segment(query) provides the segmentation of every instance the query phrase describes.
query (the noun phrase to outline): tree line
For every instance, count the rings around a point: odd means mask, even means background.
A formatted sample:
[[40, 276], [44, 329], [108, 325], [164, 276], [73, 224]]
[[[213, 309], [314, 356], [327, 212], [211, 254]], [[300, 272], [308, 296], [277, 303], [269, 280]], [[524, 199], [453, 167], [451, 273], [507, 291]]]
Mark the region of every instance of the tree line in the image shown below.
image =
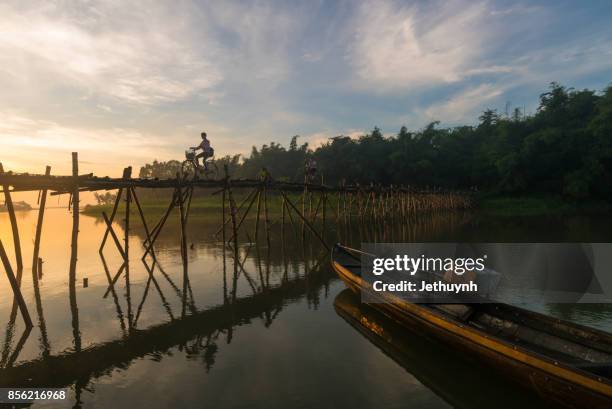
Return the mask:
[[[502, 115], [493, 109], [484, 110], [476, 126], [440, 127], [438, 121], [430, 123], [421, 130], [411, 132], [404, 126], [394, 136], [384, 136], [378, 127], [356, 139], [342, 135], [330, 138], [325, 144], [311, 150], [307, 143], [298, 144], [298, 136], [292, 137], [288, 148], [274, 142], [253, 148], [249, 156], [232, 155], [215, 160], [221, 170], [226, 163], [233, 178], [255, 178], [264, 166], [276, 180], [304, 181], [304, 162], [309, 157], [315, 160], [325, 183], [391, 184], [420, 187], [438, 187], [456, 189], [472, 189], [503, 194], [530, 194], [537, 193], [558, 194], [577, 199], [593, 197], [612, 199], [611, 173], [612, 169], [612, 85], [601, 92], [586, 89], [576, 90], [553, 82], [547, 91], [541, 94], [537, 111], [532, 115], [526, 115], [517, 108], [510, 114]], [[181, 161], [154, 162], [141, 168], [140, 177], [174, 177], [180, 168]]]

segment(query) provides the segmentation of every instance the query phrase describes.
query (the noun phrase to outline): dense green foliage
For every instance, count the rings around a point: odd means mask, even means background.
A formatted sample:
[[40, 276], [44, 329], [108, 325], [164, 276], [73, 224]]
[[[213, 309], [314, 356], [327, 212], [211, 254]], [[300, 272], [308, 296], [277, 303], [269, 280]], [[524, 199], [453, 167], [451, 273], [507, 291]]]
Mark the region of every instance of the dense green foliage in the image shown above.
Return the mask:
[[[378, 128], [356, 139], [345, 136], [332, 137], [327, 143], [311, 151], [307, 144], [298, 145], [298, 137], [293, 137], [288, 149], [276, 143], [256, 148], [241, 163], [238, 156], [222, 158], [218, 161], [230, 163], [230, 172], [233, 177], [255, 177], [262, 167], [266, 167], [276, 179], [303, 180], [305, 157], [310, 156], [316, 160], [326, 183], [353, 182], [447, 187], [464, 189], [476, 187], [480, 190], [513, 194], [550, 193], [575, 198], [600, 197], [612, 198], [611, 174], [612, 170], [612, 86], [600, 93], [589, 90], [576, 90], [552, 83], [548, 91], [540, 96], [539, 108], [534, 115], [525, 116], [518, 109], [510, 116], [499, 115], [495, 110], [487, 110], [481, 115], [477, 126], [463, 126], [452, 128], [440, 128], [435, 121], [418, 132], [410, 132], [403, 126], [396, 136], [385, 137]], [[150, 171], [161, 163], [155, 162], [141, 171], [142, 176], [166, 177], [166, 173]]]

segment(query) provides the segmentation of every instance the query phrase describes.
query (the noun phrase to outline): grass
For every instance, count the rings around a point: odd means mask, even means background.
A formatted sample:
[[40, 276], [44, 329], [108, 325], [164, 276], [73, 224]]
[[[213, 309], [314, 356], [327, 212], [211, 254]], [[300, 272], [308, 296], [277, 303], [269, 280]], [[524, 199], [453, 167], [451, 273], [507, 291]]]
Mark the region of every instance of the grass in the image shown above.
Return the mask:
[[[202, 196], [193, 198], [190, 209], [190, 217], [214, 217], [218, 218], [222, 210], [222, 196], [219, 194], [214, 196], [210, 195]], [[170, 197], [162, 198], [153, 198], [139, 197], [143, 211], [147, 218], [152, 217], [159, 217], [167, 210], [170, 201]], [[102, 212], [109, 214], [112, 212], [113, 204], [106, 205], [88, 205], [83, 208], [82, 214], [92, 216], [101, 217]], [[268, 194], [268, 212], [270, 215], [281, 214], [282, 210], [282, 201], [280, 195]], [[295, 194], [288, 194], [289, 198], [298, 209], [301, 209], [301, 199], [299, 195]], [[248, 193], [241, 193], [233, 195], [237, 207], [248, 195]], [[256, 215], [257, 209], [257, 200], [256, 198], [249, 213], [249, 217]], [[132, 215], [137, 215], [137, 207], [133, 202], [130, 213]], [[319, 199], [318, 195], [313, 197], [313, 206], [315, 208]], [[250, 199], [242, 206], [241, 213], [249, 206]], [[262, 217], [264, 210], [262, 197], [261, 207]], [[123, 209], [124, 203], [123, 201], [119, 207]]]
[[[543, 195], [517, 196], [491, 196], [483, 195], [479, 200], [479, 210], [488, 215], [505, 217], [520, 216], [557, 216], [561, 215], [602, 213], [612, 211], [612, 204], [601, 201], [572, 201], [560, 196]], [[205, 218], [218, 218], [222, 210], [222, 194], [212, 195], [208, 194], [192, 198], [190, 217]], [[158, 218], [166, 211], [171, 197], [149, 197], [141, 194], [140, 201], [147, 218]], [[268, 197], [268, 211], [270, 215], [280, 215], [282, 208], [281, 196], [271, 193]], [[112, 205], [88, 205], [81, 212], [86, 215], [100, 217], [103, 211], [109, 214], [112, 210]], [[296, 193], [287, 195], [295, 206], [301, 210], [301, 196]], [[237, 207], [249, 193], [244, 191], [238, 191], [234, 196]], [[255, 217], [257, 205], [256, 199], [247, 217]], [[315, 194], [312, 205], [316, 208], [319, 198]], [[131, 214], [136, 215], [137, 211], [134, 203], [131, 208]], [[330, 196], [328, 204], [332, 209], [335, 205], [331, 202], [335, 199]], [[250, 202], [246, 202], [242, 208], [241, 213], [245, 210]], [[262, 216], [263, 214], [263, 196], [262, 198]]]

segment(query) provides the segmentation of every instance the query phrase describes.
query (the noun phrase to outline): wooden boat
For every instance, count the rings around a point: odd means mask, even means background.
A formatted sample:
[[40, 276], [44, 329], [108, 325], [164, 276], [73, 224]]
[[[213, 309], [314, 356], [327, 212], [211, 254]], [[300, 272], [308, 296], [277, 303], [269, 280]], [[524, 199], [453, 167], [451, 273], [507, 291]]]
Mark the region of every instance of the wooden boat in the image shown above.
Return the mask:
[[393, 294], [373, 291], [369, 283], [361, 278], [361, 262], [356, 250], [337, 245], [332, 249], [332, 267], [349, 288], [356, 293], [367, 292], [379, 302], [370, 305], [402, 325], [421, 330], [451, 345], [458, 350], [472, 355], [501, 371], [514, 380], [534, 390], [546, 400], [565, 407], [612, 408], [612, 334], [551, 317], [505, 304], [413, 304]]

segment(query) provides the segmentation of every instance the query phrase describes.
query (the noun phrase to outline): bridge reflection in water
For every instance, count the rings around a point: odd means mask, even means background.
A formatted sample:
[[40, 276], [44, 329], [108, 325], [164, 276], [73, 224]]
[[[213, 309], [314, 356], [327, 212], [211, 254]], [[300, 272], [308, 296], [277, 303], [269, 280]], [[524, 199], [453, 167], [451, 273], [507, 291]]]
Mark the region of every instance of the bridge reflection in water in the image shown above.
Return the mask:
[[[457, 372], [472, 363], [451, 363], [432, 378], [418, 375], [425, 367], [438, 368], [447, 364], [409, 344], [421, 359], [415, 368], [398, 362], [413, 374], [398, 376], [392, 361], [382, 360], [335, 316], [330, 304], [332, 298], [343, 287], [329, 268], [329, 255], [314, 237], [288, 244], [278, 238], [295, 234], [290, 224], [283, 233], [276, 224], [271, 229], [273, 247], [248, 243], [241, 244], [237, 253], [210, 238], [219, 224], [193, 219], [187, 236], [188, 252], [184, 259], [176, 239], [180, 224], [170, 221], [156, 243], [156, 258], [142, 261], [137, 253], [125, 267], [122, 256], [113, 250], [98, 254], [99, 237], [107, 225], [101, 219], [82, 217], [80, 229], [79, 276], [89, 278], [88, 285], [67, 286], [66, 274], [69, 252], [56, 250], [52, 239], [40, 251], [46, 256], [44, 273], [29, 281], [23, 273], [22, 288], [35, 325], [31, 330], [24, 327], [15, 302], [0, 305], [0, 313], [9, 318], [2, 346], [2, 368], [0, 372], [0, 387], [70, 387], [72, 407], [168, 407], [167, 396], [185, 395], [196, 385], [203, 388], [175, 407], [197, 407], [200, 399], [227, 399], [218, 405], [264, 407], [275, 397], [284, 402], [303, 403], [319, 401], [335, 394], [335, 402], [351, 402], [352, 407], [367, 407], [374, 402], [363, 400], [364, 395], [375, 396], [380, 403], [397, 403], [398, 396], [428, 401], [427, 406], [445, 406], [444, 400], [458, 406], [472, 402], [466, 394], [448, 398], [447, 383], [459, 382]], [[333, 226], [327, 239], [345, 242], [385, 238], [434, 237], [468, 222], [469, 216], [455, 214], [416, 220], [408, 226], [386, 231], [376, 227], [368, 230], [357, 222], [348, 226]], [[71, 214], [54, 209], [46, 231], [69, 231]], [[237, 381], [246, 397], [227, 391], [210, 394], [235, 378], [244, 378], [244, 372], [252, 372], [246, 377], [258, 387], [251, 391], [243, 379]], [[379, 379], [366, 378], [363, 392], [348, 396], [365, 369], [377, 372]], [[129, 247], [142, 248], [146, 233], [136, 225], [131, 231]], [[28, 218], [19, 221], [28, 232]], [[385, 384], [398, 385], [393, 394]], [[497, 383], [497, 390], [505, 390], [505, 383]], [[122, 223], [116, 223], [115, 229], [122, 233]], [[58, 249], [67, 247], [64, 243], [57, 243]], [[163, 390], [148, 390], [153, 385]]]
[[[13, 305], [5, 336], [0, 373], [0, 387], [18, 386], [23, 387], [62, 387], [73, 386], [78, 406], [80, 392], [92, 379], [108, 373], [116, 368], [127, 368], [133, 360], [146, 356], [155, 356], [159, 359], [176, 347], [186, 352], [188, 356], [201, 356], [207, 372], [214, 366], [219, 342], [231, 344], [236, 328], [260, 318], [269, 327], [287, 304], [305, 298], [316, 307], [320, 291], [327, 288], [335, 278], [328, 267], [327, 252], [312, 248], [290, 259], [283, 246], [280, 255], [268, 248], [262, 249], [254, 245], [246, 245], [240, 249], [238, 259], [233, 258], [234, 252], [227, 252], [219, 245], [222, 258], [222, 284], [217, 289], [222, 291], [221, 304], [197, 308], [187, 264], [183, 268], [182, 282], [177, 282], [176, 274], [168, 274], [157, 259], [151, 262], [139, 260], [148, 275], [139, 300], [133, 299], [133, 292], [126, 291], [131, 283], [112, 279], [129, 269], [123, 265], [113, 274], [105, 257], [99, 256], [108, 284], [103, 297], [112, 299], [121, 334], [121, 338], [82, 347], [82, 336], [79, 326], [78, 304], [71, 304], [73, 347], [56, 354], [51, 354], [43, 305], [40, 295], [39, 280], [33, 280], [36, 308], [34, 320], [38, 320], [40, 356], [14, 364], [33, 331], [27, 326], [14, 346], [12, 341], [18, 318], [17, 307]], [[139, 323], [145, 304], [153, 302], [156, 296], [167, 315], [167, 321], [139, 329]], [[249, 268], [245, 267], [247, 260], [253, 260]], [[172, 304], [171, 297], [180, 302]], [[247, 271], [255, 266], [255, 273]], [[240, 291], [239, 287], [249, 290]]]

